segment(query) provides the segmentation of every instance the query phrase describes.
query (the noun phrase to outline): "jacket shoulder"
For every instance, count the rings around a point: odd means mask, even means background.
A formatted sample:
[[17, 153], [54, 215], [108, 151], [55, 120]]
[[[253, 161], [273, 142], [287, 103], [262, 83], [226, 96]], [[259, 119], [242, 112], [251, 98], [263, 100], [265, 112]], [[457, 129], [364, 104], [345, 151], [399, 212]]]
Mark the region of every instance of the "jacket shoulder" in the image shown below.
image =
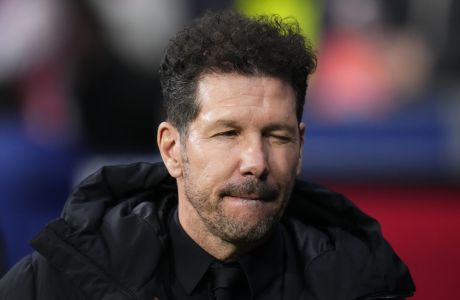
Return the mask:
[[43, 256], [36, 252], [24, 258], [11, 268], [0, 280], [0, 299], [25, 300], [65, 299], [70, 300], [78, 300], [87, 299], [87, 297], [56, 269], [49, 264]]
[[0, 279], [0, 299], [25, 299], [23, 300], [35, 299], [35, 273], [33, 265], [33, 261], [32, 256], [27, 256], [20, 261], [14, 266]]
[[323, 295], [325, 299], [336, 299], [340, 298], [353, 299], [379, 299], [387, 297], [387, 299], [399, 299], [398, 297], [411, 295], [415, 289], [407, 266], [402, 262], [383, 236], [378, 222], [363, 212], [347, 198], [326, 188], [310, 183], [297, 181], [288, 211], [290, 218], [297, 220], [289, 223], [295, 242], [301, 250], [302, 256], [308, 258], [304, 263], [304, 272], [310, 285], [317, 288], [318, 295]]

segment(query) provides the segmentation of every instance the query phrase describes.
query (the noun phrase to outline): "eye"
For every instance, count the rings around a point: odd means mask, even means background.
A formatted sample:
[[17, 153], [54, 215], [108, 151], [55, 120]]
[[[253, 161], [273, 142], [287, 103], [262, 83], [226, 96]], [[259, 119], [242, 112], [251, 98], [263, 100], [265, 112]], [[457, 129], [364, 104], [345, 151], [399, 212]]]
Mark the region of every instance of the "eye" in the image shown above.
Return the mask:
[[273, 134], [269, 137], [272, 141], [283, 144], [288, 143], [294, 142], [293, 138], [291, 136], [287, 135], [275, 134]]
[[228, 131], [223, 131], [216, 134], [215, 135], [215, 136], [220, 137], [236, 137], [238, 134], [239, 133], [235, 130], [226, 130]]

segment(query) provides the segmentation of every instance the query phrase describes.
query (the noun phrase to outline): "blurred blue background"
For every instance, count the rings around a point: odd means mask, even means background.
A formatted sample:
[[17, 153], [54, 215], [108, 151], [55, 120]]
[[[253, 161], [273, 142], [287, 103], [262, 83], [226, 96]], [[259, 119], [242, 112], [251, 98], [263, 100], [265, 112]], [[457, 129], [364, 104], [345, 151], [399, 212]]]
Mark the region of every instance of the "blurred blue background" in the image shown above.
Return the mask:
[[182, 26], [208, 9], [234, 8], [246, 14], [275, 13], [296, 18], [318, 52], [319, 67], [310, 82], [304, 116], [307, 129], [302, 177], [316, 182], [351, 184], [357, 187], [376, 183], [387, 186], [438, 186], [457, 191], [460, 181], [460, 91], [458, 79], [460, 73], [459, 38], [460, 2], [444, 0], [433, 1], [389, 0], [213, 0], [133, 0], [129, 1], [67, 0], [2, 0], [0, 4], [0, 274], [31, 250], [27, 243], [49, 220], [58, 217], [69, 192], [78, 181], [104, 164], [159, 160], [156, 145], [156, 128], [164, 115], [157, 71], [163, 50], [169, 38]]

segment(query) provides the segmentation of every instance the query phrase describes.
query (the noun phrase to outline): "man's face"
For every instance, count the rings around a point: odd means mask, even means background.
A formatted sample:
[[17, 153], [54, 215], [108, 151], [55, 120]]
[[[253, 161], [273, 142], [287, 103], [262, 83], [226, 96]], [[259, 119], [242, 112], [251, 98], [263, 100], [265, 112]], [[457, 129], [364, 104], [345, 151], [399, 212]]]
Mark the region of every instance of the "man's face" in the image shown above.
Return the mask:
[[180, 155], [182, 162], [182, 175], [178, 178], [179, 194], [179, 202], [187, 201], [196, 212], [197, 220], [207, 232], [225, 241], [236, 244], [259, 241], [268, 235], [281, 217], [292, 190], [295, 178], [299, 171], [304, 125], [298, 123], [296, 116], [294, 91], [290, 85], [278, 79], [265, 76], [247, 76], [232, 73], [228, 74], [207, 74], [198, 81], [197, 98], [201, 108], [199, 115], [189, 126], [187, 134], [181, 137]]

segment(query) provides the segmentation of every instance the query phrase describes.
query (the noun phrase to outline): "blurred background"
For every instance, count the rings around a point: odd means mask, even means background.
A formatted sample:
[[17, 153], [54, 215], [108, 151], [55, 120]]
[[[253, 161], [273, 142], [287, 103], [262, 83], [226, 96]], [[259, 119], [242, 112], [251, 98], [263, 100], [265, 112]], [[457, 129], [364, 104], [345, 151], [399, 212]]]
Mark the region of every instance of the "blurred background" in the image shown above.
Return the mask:
[[460, 46], [460, 2], [449, 0], [184, 0], [133, 0], [129, 1], [71, 0], [2, 0], [0, 4], [0, 275], [31, 250], [27, 243], [49, 220], [58, 217], [68, 194], [78, 181], [103, 165], [141, 161], [159, 161], [156, 145], [156, 127], [164, 117], [157, 71], [163, 50], [170, 37], [182, 26], [208, 9], [216, 10], [231, 7], [249, 15], [272, 13], [296, 18], [318, 52], [319, 66], [310, 83], [304, 115], [307, 130], [302, 178], [331, 187], [349, 197], [366, 212], [380, 221], [385, 235], [402, 258], [408, 263], [417, 286], [416, 299], [453, 299], [457, 293], [460, 241]]

